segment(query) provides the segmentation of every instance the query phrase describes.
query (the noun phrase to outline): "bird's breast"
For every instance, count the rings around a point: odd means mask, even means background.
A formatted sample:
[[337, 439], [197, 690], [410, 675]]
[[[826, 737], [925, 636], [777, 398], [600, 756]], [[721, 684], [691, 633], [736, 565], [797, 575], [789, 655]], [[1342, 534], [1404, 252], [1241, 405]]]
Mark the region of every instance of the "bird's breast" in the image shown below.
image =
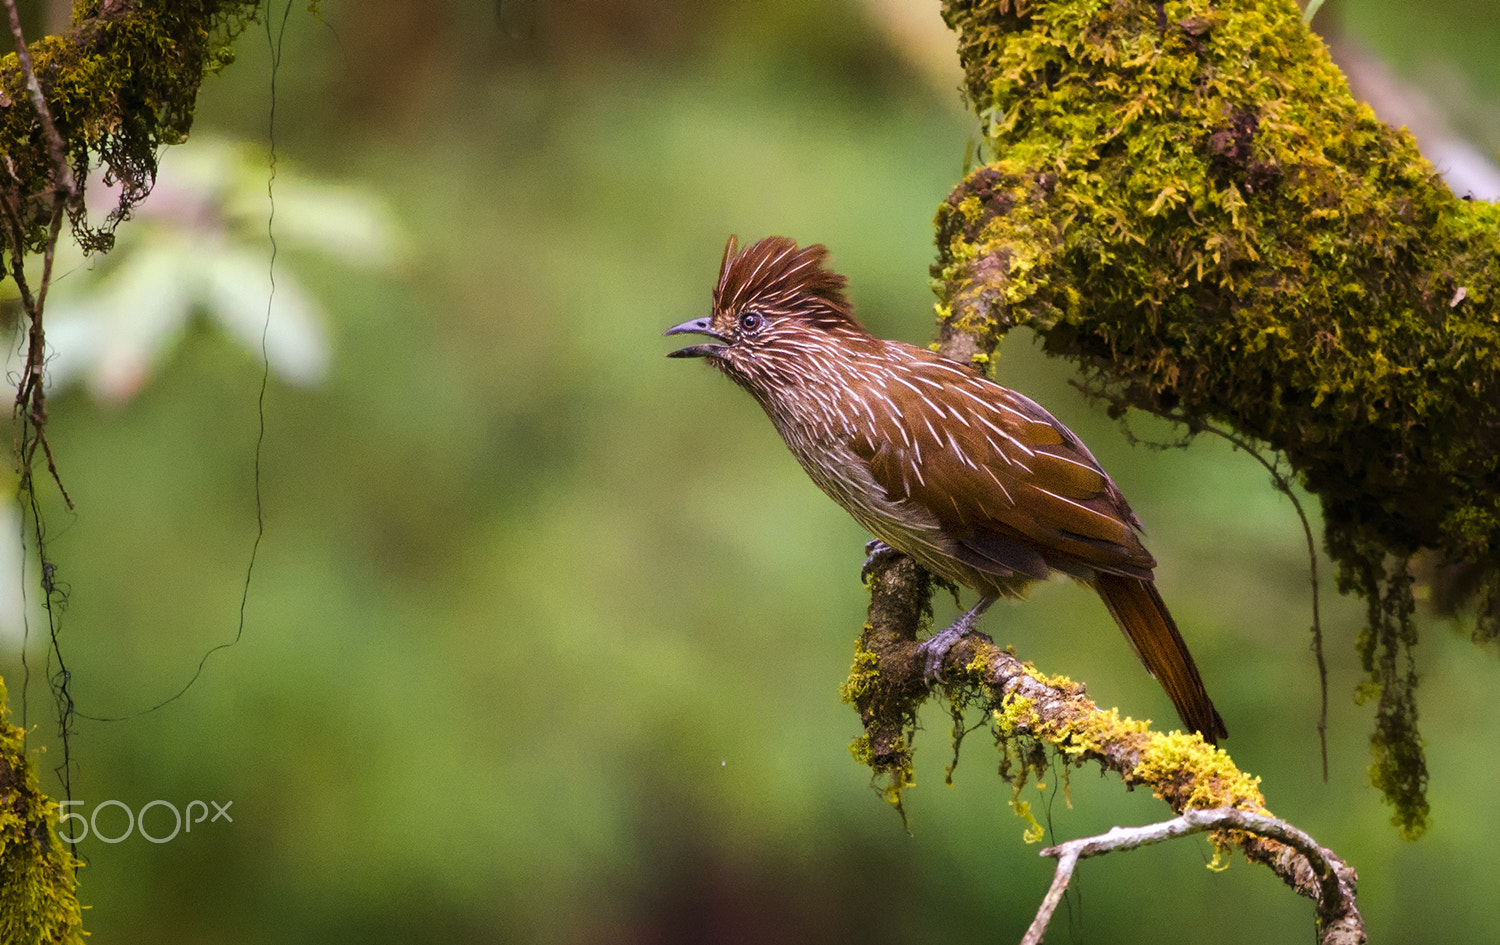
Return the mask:
[[[790, 399], [768, 398], [761, 402], [789, 448], [812, 481], [876, 538], [912, 557], [926, 569], [950, 581], [988, 593], [1017, 596], [1035, 578], [1028, 573], [977, 569], [960, 543], [962, 536], [945, 527], [937, 514], [914, 493], [914, 484], [922, 485], [925, 465], [940, 458], [932, 448], [922, 452], [920, 435], [909, 428], [910, 417], [875, 391], [864, 399], [842, 396], [848, 391], [803, 389]], [[883, 484], [871, 462], [875, 458], [910, 472], [894, 486]]]
[[856, 448], [855, 441], [861, 434], [856, 430], [824, 429], [816, 432], [805, 426], [792, 431], [782, 430], [788, 446], [811, 480], [876, 538], [914, 558], [927, 569], [959, 584], [975, 588], [993, 583], [960, 561], [955, 541], [943, 529], [937, 517], [928, 508], [903, 497], [892, 497], [874, 478], [868, 461]]

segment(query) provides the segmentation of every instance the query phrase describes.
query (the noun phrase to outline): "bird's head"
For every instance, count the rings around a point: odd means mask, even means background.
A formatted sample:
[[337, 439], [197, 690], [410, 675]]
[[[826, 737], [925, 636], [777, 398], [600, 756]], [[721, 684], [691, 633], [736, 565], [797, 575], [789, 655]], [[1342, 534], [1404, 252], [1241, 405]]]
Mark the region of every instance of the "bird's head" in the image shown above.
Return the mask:
[[823, 266], [828, 251], [820, 243], [801, 248], [785, 237], [767, 237], [739, 251], [736, 237], [731, 236], [725, 250], [711, 315], [687, 321], [666, 330], [665, 335], [698, 334], [713, 340], [672, 351], [668, 357], [702, 357], [756, 395], [768, 394], [777, 387], [794, 386], [820, 359], [824, 362], [852, 339], [870, 337], [854, 316], [844, 294], [845, 278]]

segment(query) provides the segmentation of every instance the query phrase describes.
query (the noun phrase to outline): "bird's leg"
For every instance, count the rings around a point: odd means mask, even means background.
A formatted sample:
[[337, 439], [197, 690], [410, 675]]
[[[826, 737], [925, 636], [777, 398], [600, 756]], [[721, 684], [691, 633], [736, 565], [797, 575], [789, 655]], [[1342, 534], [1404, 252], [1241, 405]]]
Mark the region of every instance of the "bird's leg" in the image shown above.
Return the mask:
[[918, 652], [925, 657], [925, 673], [929, 680], [934, 679], [938, 676], [944, 658], [953, 645], [972, 632], [979, 618], [998, 597], [994, 595], [985, 595], [978, 602], [946, 629], [928, 639], [919, 645]]
[[872, 573], [902, 553], [878, 539], [872, 539], [866, 543], [865, 548], [867, 555], [861, 569], [861, 579], [863, 583], [868, 583]]

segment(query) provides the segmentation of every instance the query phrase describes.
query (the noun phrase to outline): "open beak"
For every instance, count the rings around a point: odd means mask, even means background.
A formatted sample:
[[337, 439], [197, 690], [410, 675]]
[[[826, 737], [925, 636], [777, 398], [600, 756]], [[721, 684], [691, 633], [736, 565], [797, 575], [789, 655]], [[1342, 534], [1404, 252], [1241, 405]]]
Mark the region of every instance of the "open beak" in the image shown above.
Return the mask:
[[[722, 342], [728, 341], [725, 337], [711, 328], [711, 318], [704, 317], [683, 322], [668, 329], [663, 334], [667, 336], [681, 334], [699, 334], [708, 336]], [[678, 358], [717, 356], [724, 349], [724, 344], [695, 344], [668, 353], [667, 357]]]

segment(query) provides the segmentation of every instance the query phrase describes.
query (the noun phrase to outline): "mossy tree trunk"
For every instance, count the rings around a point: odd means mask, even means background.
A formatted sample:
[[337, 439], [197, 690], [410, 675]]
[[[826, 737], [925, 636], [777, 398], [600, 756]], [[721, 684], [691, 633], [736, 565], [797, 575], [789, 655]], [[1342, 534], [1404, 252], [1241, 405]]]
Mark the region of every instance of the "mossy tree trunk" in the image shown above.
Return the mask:
[[[1340, 568], [1340, 587], [1366, 596], [1370, 615], [1359, 649], [1368, 695], [1379, 697], [1372, 769], [1404, 835], [1416, 836], [1427, 824], [1426, 769], [1417, 728], [1413, 557], [1425, 554], [1447, 580], [1440, 596], [1474, 602], [1478, 640], [1500, 637], [1500, 207], [1450, 193], [1404, 131], [1391, 130], [1355, 99], [1291, 0], [945, 0], [944, 17], [958, 36], [967, 94], [982, 124], [981, 160], [938, 212], [939, 348], [957, 360], [986, 362], [1005, 333], [1022, 325], [1084, 369], [1088, 389], [1121, 414], [1131, 406], [1182, 422], [1191, 432], [1219, 428], [1281, 454], [1325, 507], [1325, 546]], [[957, 645], [942, 667], [943, 691], [955, 709], [980, 708], [1003, 751], [1001, 774], [1022, 785], [1052, 747], [1064, 763], [1094, 763], [1130, 784], [1146, 784], [1175, 811], [1207, 807], [1256, 812], [1264, 801], [1225, 755], [1098, 710], [1071, 681], [1047, 678], [980, 639]], [[888, 568], [873, 574], [871, 614], [845, 692], [866, 725], [855, 749], [899, 804], [908, 781], [917, 708], [929, 695], [914, 648], [931, 589], [918, 577]], [[1230, 831], [1219, 836], [1317, 902], [1320, 942], [1363, 942], [1352, 868], [1331, 855], [1313, 858], [1266, 837]]]
[[939, 210], [938, 263], [943, 344], [957, 357], [987, 356], [1003, 334], [1020, 325], [1036, 331], [1048, 351], [1078, 361], [1092, 389], [1121, 411], [1130, 405], [1179, 420], [1193, 430], [1223, 425], [1282, 454], [1324, 506], [1326, 547], [1340, 568], [1340, 587], [1367, 596], [1371, 614], [1359, 654], [1378, 699], [1374, 771], [1403, 831], [1414, 836], [1426, 823], [1425, 770], [1416, 725], [1411, 557], [1428, 551], [1477, 605], [1477, 637], [1500, 634], [1500, 206], [1451, 194], [1405, 132], [1388, 128], [1356, 100], [1292, 1], [948, 0], [944, 16], [957, 33], [968, 95], [983, 124], [985, 158]]

